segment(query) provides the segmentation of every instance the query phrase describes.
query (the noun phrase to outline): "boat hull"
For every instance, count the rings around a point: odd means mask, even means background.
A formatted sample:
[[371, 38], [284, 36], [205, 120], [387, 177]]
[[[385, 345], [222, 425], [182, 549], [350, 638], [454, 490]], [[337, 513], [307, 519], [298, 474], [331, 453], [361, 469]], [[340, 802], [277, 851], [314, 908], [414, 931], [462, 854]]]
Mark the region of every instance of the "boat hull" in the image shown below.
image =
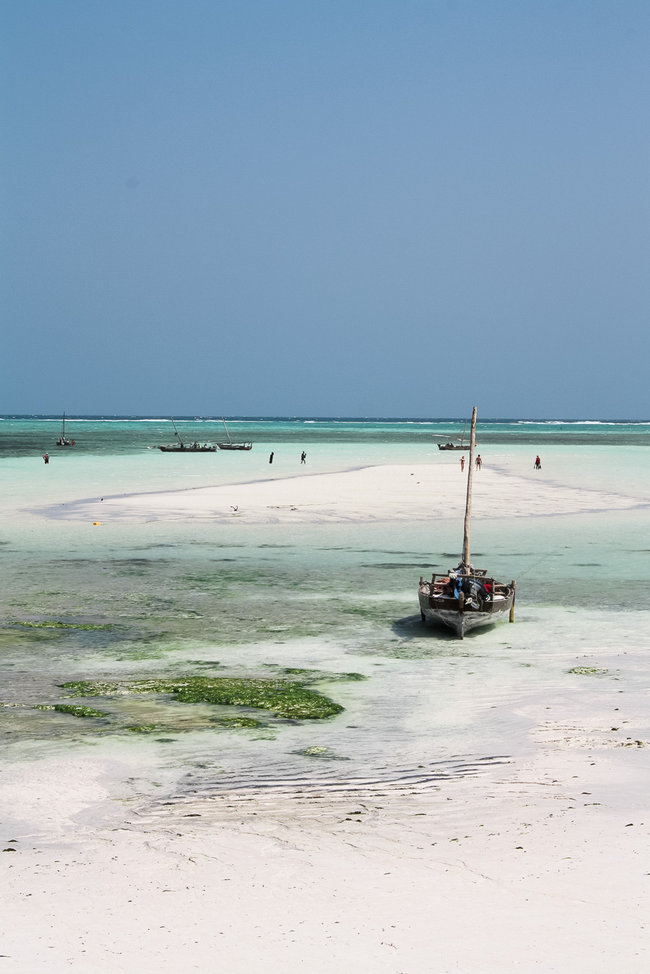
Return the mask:
[[217, 445], [220, 450], [248, 451], [252, 449], [252, 443], [218, 443]]
[[427, 583], [419, 589], [419, 601], [422, 619], [429, 622], [449, 628], [460, 638], [473, 629], [482, 628], [510, 619], [514, 601], [514, 588], [508, 587], [507, 594], [492, 601], [486, 601], [482, 607], [476, 608], [455, 598], [446, 598], [430, 594]]
[[168, 445], [162, 445], [158, 447], [162, 452], [183, 453], [212, 453], [216, 452], [216, 446], [210, 446], [212, 445], [198, 447], [188, 446], [179, 446], [175, 444]]

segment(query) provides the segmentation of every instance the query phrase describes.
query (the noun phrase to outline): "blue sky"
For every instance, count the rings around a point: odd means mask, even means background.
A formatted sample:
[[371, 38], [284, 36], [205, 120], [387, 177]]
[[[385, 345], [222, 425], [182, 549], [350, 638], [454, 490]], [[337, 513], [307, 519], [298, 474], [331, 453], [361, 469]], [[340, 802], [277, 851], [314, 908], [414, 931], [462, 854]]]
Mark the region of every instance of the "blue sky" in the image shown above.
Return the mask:
[[25, 0], [4, 6], [0, 24], [4, 99], [2, 123], [2, 269], [3, 345], [0, 412], [396, 416], [466, 415], [475, 401], [484, 417], [650, 418], [648, 392], [650, 281], [650, 4], [633, 0], [479, 0], [183, 0]]

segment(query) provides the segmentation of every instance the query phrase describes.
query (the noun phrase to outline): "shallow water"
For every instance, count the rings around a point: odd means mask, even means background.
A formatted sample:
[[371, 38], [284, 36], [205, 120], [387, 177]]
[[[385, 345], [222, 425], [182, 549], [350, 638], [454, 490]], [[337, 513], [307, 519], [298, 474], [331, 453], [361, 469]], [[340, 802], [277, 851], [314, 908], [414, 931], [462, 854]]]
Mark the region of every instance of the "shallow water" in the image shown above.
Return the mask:
[[[165, 523], [112, 525], [110, 533], [55, 516], [70, 502], [84, 498], [254, 480], [385, 463], [458, 463], [459, 454], [438, 452], [434, 433], [444, 433], [444, 423], [229, 423], [232, 435], [256, 440], [251, 454], [167, 455], [148, 447], [169, 438], [168, 423], [74, 421], [79, 450], [55, 452], [46, 467], [39, 454], [58, 433], [56, 420], [4, 421], [12, 430], [3, 455], [1, 558], [5, 581], [0, 643], [3, 706], [0, 711], [8, 760], [87, 747], [146, 764], [150, 779], [178, 780], [180, 789], [318, 784], [330, 788], [405, 782], [416, 788], [432, 785], [442, 777], [475, 774], [496, 762], [513, 759], [528, 747], [526, 703], [537, 699], [541, 682], [561, 693], [614, 693], [622, 654], [633, 661], [650, 641], [650, 616], [647, 593], [650, 571], [648, 426], [577, 426], [490, 424], [478, 433], [486, 465], [532, 477], [532, 460], [544, 442], [542, 476], [554, 482], [636, 497], [637, 509], [480, 520], [473, 533], [475, 564], [486, 557], [495, 576], [518, 579], [516, 623], [474, 633], [460, 643], [445, 632], [421, 626], [416, 593], [419, 575], [457, 563], [463, 527], [451, 518], [430, 523], [271, 525]], [[310, 670], [318, 689], [346, 708], [340, 716], [324, 721], [291, 722], [256, 712], [260, 728], [231, 728], [213, 723], [221, 709], [159, 697], [68, 699], [60, 684], [72, 680], [199, 675], [282, 676], [289, 667]], [[59, 702], [85, 703], [107, 712], [107, 718], [78, 718], [43, 708]], [[582, 661], [603, 673], [592, 678], [568, 672]], [[217, 422], [206, 424], [201, 440], [221, 437]], [[364, 681], [341, 679], [345, 673], [362, 674]], [[148, 735], [128, 728], [154, 724]], [[298, 463], [301, 449], [308, 451], [307, 465]]]

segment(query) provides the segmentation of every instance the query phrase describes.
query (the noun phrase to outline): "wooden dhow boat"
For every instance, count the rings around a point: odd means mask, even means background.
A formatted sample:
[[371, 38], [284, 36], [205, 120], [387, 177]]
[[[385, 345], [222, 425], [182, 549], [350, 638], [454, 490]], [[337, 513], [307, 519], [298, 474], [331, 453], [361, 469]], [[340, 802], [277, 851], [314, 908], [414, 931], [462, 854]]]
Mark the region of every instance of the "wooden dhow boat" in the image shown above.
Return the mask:
[[466, 422], [462, 434], [459, 441], [451, 439], [443, 443], [438, 442], [438, 449], [443, 451], [454, 450], [460, 450], [465, 451], [467, 450], [466, 439]]
[[231, 450], [248, 451], [252, 449], [252, 441], [233, 441], [230, 435], [225, 419], [222, 419], [227, 437], [227, 442], [218, 442], [217, 445], [220, 450]]
[[490, 625], [507, 618], [514, 623], [514, 612], [516, 585], [514, 580], [507, 584], [499, 582], [488, 575], [486, 569], [475, 569], [470, 563], [470, 537], [472, 486], [472, 478], [474, 467], [475, 435], [477, 408], [473, 407], [472, 415], [462, 560], [457, 568], [444, 574], [434, 573], [430, 581], [420, 578], [418, 593], [422, 622], [429, 621], [446, 626], [454, 631], [459, 638], [473, 629]]
[[65, 428], [65, 421], [66, 419], [64, 411], [62, 418], [62, 429], [60, 437], [56, 440], [56, 445], [60, 447], [71, 447], [75, 446], [75, 440], [66, 435]]
[[170, 452], [177, 453], [181, 452], [204, 453], [215, 453], [217, 448], [216, 445], [209, 443], [202, 443], [198, 441], [187, 442], [183, 441], [177, 429], [173, 418], [171, 418], [177, 440], [172, 443], [160, 445], [158, 448], [163, 452]]

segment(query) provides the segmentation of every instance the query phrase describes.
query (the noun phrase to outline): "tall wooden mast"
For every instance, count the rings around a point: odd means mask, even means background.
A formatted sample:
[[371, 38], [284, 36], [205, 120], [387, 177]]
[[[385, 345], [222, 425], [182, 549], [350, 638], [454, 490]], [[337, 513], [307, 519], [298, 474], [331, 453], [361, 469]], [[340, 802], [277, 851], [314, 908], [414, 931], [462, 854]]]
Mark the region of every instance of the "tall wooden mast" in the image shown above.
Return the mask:
[[477, 412], [477, 407], [474, 405], [472, 414], [470, 436], [470, 444], [469, 465], [467, 482], [466, 505], [464, 523], [464, 532], [462, 561], [466, 567], [470, 565], [470, 534], [471, 512], [472, 490], [472, 481], [474, 465], [475, 439], [475, 435]]
[[179, 433], [176, 426], [175, 422], [171, 416], [170, 418], [174, 427], [176, 437], [178, 438], [179, 443], [183, 448], [183, 442]]

